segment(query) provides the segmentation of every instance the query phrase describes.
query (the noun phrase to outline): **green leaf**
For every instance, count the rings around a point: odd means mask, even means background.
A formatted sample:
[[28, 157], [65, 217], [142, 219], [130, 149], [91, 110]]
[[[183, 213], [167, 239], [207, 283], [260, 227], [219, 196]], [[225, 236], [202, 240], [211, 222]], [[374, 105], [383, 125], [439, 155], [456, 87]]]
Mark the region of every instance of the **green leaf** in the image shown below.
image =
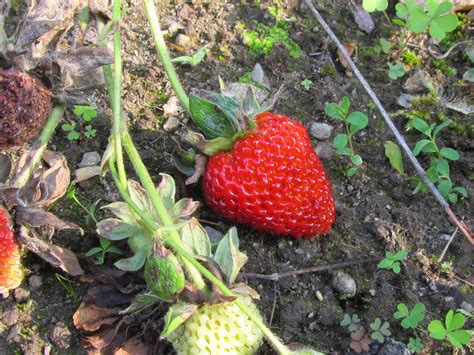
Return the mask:
[[399, 274], [401, 270], [400, 265], [400, 263], [398, 262], [394, 262], [392, 266], [392, 269], [395, 274]]
[[347, 170], [346, 175], [349, 177], [351, 177], [358, 173], [358, 169], [354, 167], [352, 167]]
[[141, 269], [145, 263], [146, 259], [146, 253], [142, 251], [138, 251], [133, 257], [128, 258], [117, 261], [114, 265], [119, 269], [132, 272], [137, 271]]
[[348, 142], [348, 136], [345, 134], [337, 134], [333, 141], [335, 149], [340, 149], [345, 148]]
[[86, 106], [79, 105], [75, 105], [73, 110], [74, 114], [78, 116], [82, 116], [82, 115], [85, 110], [85, 108]]
[[363, 0], [363, 4], [362, 5], [365, 11], [370, 12], [380, 11], [384, 11], [387, 9], [388, 5], [388, 0]]
[[380, 343], [384, 343], [384, 336], [378, 331], [376, 331], [371, 334], [371, 338], [378, 341]]
[[395, 18], [396, 19], [392, 19], [392, 23], [399, 26], [404, 27], [406, 27], [406, 23], [402, 20]]
[[368, 125], [368, 118], [364, 113], [357, 111], [353, 111], [355, 112], [350, 113], [347, 118], [347, 121], [350, 125], [350, 134], [354, 134], [364, 128]]
[[152, 293], [140, 293], [142, 294], [137, 294], [134, 298], [131, 304], [126, 309], [121, 312], [123, 313], [134, 313], [158, 302], [161, 302], [161, 299], [157, 296]]
[[326, 103], [324, 110], [326, 114], [327, 115], [332, 118], [340, 120], [345, 120], [345, 116], [344, 114], [337, 103], [328, 103], [327, 105]]
[[393, 262], [392, 260], [386, 258], [382, 260], [381, 260], [378, 265], [378, 268], [383, 269], [388, 269], [392, 268]]
[[397, 319], [403, 318], [408, 316], [410, 312], [406, 304], [402, 303], [401, 303], [397, 305], [398, 312], [397, 310], [393, 315], [394, 318]]
[[455, 315], [453, 310], [451, 310], [447, 313], [445, 321], [446, 330], [449, 332], [456, 330], [463, 327], [465, 322], [464, 316], [460, 313], [456, 313]]
[[162, 199], [163, 203], [165, 207], [168, 211], [173, 211], [175, 206], [175, 199], [176, 189], [174, 180], [169, 174], [160, 173], [162, 179], [157, 189]]
[[447, 337], [452, 345], [457, 348], [460, 349], [465, 345], [469, 345], [471, 337], [468, 331], [466, 330], [456, 330], [458, 331], [451, 332], [447, 334]]
[[351, 324], [352, 320], [349, 314], [345, 313], [343, 318], [340, 323], [341, 326], [347, 326]]
[[161, 334], [161, 337], [166, 338], [171, 334], [181, 325], [188, 319], [192, 316], [193, 313], [197, 310], [198, 306], [194, 304], [180, 302], [175, 304], [169, 308], [167, 313], [165, 316], [165, 323], [164, 328]]
[[78, 140], [80, 137], [80, 133], [79, 133], [76, 131], [71, 131], [68, 135], [68, 137], [67, 135], [68, 140]]
[[434, 139], [435, 139], [441, 130], [446, 127], [450, 125], [452, 121], [453, 120], [446, 120], [440, 124], [434, 129], [433, 138]]
[[437, 187], [440, 193], [443, 197], [447, 197], [452, 188], [452, 182], [449, 180], [444, 180], [440, 182]]
[[433, 144], [432, 143], [431, 141], [426, 139], [421, 139], [423, 140], [418, 141], [413, 150], [413, 154], [416, 156], [418, 156], [423, 149], [423, 148], [429, 144]]
[[153, 218], [158, 219], [156, 213], [146, 192], [143, 188], [137, 181], [133, 180], [128, 180], [128, 188], [131, 200], [144, 212]]
[[193, 217], [181, 230], [181, 237], [183, 245], [187, 252], [194, 256], [198, 258], [207, 257], [205, 258], [212, 257], [211, 244], [207, 233], [201, 225], [196, 218]]
[[449, 165], [448, 161], [444, 159], [441, 159], [436, 162], [436, 169], [440, 177], [441, 176], [448, 177], [450, 176], [450, 172]]
[[343, 147], [345, 148], [337, 149], [336, 150], [336, 154], [343, 156], [352, 156], [352, 152], [350, 148], [348, 147]]
[[436, 167], [431, 167], [426, 171], [428, 178], [429, 178], [431, 182], [435, 183], [438, 180], [439, 176], [438, 171]]
[[407, 345], [408, 350], [412, 352], [417, 353], [421, 352], [423, 348], [422, 342], [420, 338], [414, 338], [410, 337], [409, 339], [409, 343]]
[[429, 331], [431, 337], [438, 340], [443, 340], [446, 336], [447, 332], [440, 320], [434, 320], [429, 323], [428, 327], [428, 331]]
[[373, 323], [370, 324], [370, 328], [373, 330], [379, 330], [381, 326], [382, 323], [380, 318], [377, 317], [373, 322]]
[[404, 165], [403, 158], [400, 147], [395, 143], [391, 141], [387, 141], [384, 145], [385, 149], [385, 154], [386, 156], [389, 160], [392, 166], [400, 175], [404, 175]]
[[247, 256], [243, 253], [238, 250], [239, 244], [237, 233], [237, 229], [234, 227], [232, 227], [219, 243], [215, 253], [214, 260], [220, 267], [226, 277], [228, 284], [231, 285], [233, 284], [240, 270], [247, 261], [248, 260]]
[[205, 58], [207, 51], [208, 45], [206, 45], [198, 50], [197, 52], [190, 56], [182, 56], [174, 58], [171, 61], [174, 63], [178, 63], [186, 65], [196, 66], [197, 65]]
[[344, 96], [340, 102], [339, 105], [342, 112], [345, 118], [348, 115], [350, 107], [350, 101], [349, 97], [345, 96]]
[[458, 152], [455, 149], [451, 148], [443, 148], [440, 150], [440, 154], [447, 159], [455, 161], [455, 160], [459, 160], [460, 156]]
[[399, 62], [393, 64], [389, 62], [390, 63], [387, 63], [389, 67], [389, 70], [388, 75], [390, 79], [395, 80], [404, 76], [405, 74], [404, 68], [404, 64]]
[[387, 54], [392, 46], [391, 42], [388, 41], [384, 38], [380, 38], [379, 40], [380, 46], [382, 50], [385, 54]]
[[425, 13], [421, 6], [417, 5], [410, 11], [409, 18], [407, 22], [407, 26], [415, 33], [419, 33], [423, 32], [427, 28], [430, 21], [430, 17]]
[[468, 194], [466, 189], [462, 187], [458, 186], [459, 187], [456, 187], [452, 190], [454, 191], [461, 195], [462, 197], [467, 198]]
[[431, 21], [429, 31], [431, 37], [438, 40], [442, 40], [446, 37], [446, 33], [454, 31], [458, 25], [458, 17], [454, 14], [448, 14], [441, 16], [437, 17]]
[[123, 223], [120, 219], [108, 218], [97, 223], [97, 233], [103, 238], [110, 240], [120, 240], [128, 238], [135, 235], [145, 233], [144, 229], [138, 224], [131, 224]]
[[195, 201], [194, 201], [190, 198], [184, 198], [176, 202], [172, 212], [173, 217], [176, 219], [189, 219], [199, 206], [199, 202]]
[[91, 248], [85, 255], [89, 257], [101, 252], [102, 252], [102, 248], [98, 247], [93, 247], [95, 248]]
[[362, 164], [363, 162], [362, 157], [361, 159], [360, 155], [356, 154], [352, 156], [351, 157], [351, 161], [353, 164], [358, 166]]
[[419, 118], [415, 118], [412, 122], [413, 127], [419, 131], [427, 136], [430, 136], [431, 133], [431, 129], [429, 125], [423, 120]]
[[404, 250], [401, 250], [397, 252], [394, 256], [394, 260], [401, 261], [405, 259], [408, 254], [408, 252]]
[[[400, 2], [396, 4], [395, 8], [396, 12], [396, 16], [402, 19], [406, 19], [408, 16], [408, 12], [407, 7], [402, 3]], [[396, 19], [392, 21], [396, 24], [399, 24], [394, 22]]]
[[305, 79], [300, 83], [307, 92], [310, 88], [313, 82], [312, 81], [308, 79]]
[[239, 132], [239, 128], [236, 116], [238, 105], [234, 99], [206, 91], [202, 90], [189, 94], [189, 100], [191, 115], [194, 122], [200, 129], [208, 139], [220, 138], [222, 137], [231, 138]]
[[458, 199], [458, 197], [456, 193], [450, 193], [448, 196], [449, 203], [450, 202], [454, 204], [457, 203]]

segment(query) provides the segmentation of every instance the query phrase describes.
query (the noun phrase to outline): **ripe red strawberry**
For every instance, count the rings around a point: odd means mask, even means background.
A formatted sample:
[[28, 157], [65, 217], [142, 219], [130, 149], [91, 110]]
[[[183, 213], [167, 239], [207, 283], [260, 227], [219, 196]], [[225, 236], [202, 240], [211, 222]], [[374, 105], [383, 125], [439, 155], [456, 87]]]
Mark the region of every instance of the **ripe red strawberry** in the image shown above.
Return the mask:
[[14, 238], [8, 216], [6, 211], [0, 209], [0, 293], [3, 293], [20, 285], [23, 279], [23, 270], [20, 261], [20, 252], [19, 247]]
[[329, 231], [335, 219], [335, 209], [331, 186], [320, 160], [314, 151], [306, 129], [303, 125], [287, 117], [266, 112], [255, 117], [256, 127], [245, 134], [244, 138], [237, 139], [229, 152], [221, 152], [210, 157], [204, 177], [204, 194], [206, 202], [217, 213], [235, 222], [246, 224], [263, 231], [296, 237], [312, 237]]

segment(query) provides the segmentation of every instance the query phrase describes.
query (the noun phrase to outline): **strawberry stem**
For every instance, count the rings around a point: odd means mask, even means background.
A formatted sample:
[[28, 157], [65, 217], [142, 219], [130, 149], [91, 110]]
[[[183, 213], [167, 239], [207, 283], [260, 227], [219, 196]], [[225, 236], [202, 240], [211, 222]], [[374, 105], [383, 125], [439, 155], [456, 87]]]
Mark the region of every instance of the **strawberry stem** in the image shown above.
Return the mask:
[[156, 8], [154, 4], [153, 0], [145, 0], [143, 1], [146, 14], [157, 51], [160, 57], [163, 67], [174, 90], [182, 106], [188, 113], [191, 116], [189, 103], [189, 99], [181, 84], [173, 65], [164, 40], [159, 21]]
[[64, 104], [59, 104], [54, 106], [48, 119], [39, 137], [33, 144], [28, 157], [26, 165], [24, 167], [14, 180], [13, 186], [20, 188], [24, 187], [30, 178], [36, 166], [41, 159], [44, 151], [50, 138], [54, 132], [57, 125], [64, 112]]

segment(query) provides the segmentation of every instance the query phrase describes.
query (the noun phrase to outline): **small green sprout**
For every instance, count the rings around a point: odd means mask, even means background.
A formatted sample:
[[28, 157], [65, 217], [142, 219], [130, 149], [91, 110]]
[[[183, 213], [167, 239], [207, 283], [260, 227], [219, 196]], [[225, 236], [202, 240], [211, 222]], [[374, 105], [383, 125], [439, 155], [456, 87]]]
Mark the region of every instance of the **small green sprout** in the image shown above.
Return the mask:
[[85, 212], [86, 212], [86, 224], [97, 224], [97, 219], [95, 215], [95, 213], [97, 206], [101, 199], [97, 200], [88, 207], [85, 206], [79, 199], [76, 194], [76, 188], [74, 183], [72, 183], [68, 188], [65, 197], [67, 197], [65, 198], [74, 202]]
[[417, 337], [415, 338], [411, 337], [409, 338], [409, 342], [407, 345], [408, 350], [413, 353], [419, 353], [422, 351], [423, 347], [423, 345], [421, 339]]
[[103, 238], [99, 238], [100, 242], [100, 246], [98, 247], [91, 248], [85, 255], [89, 257], [96, 256], [96, 264], [101, 265], [103, 265], [105, 261], [106, 254], [110, 253], [118, 255], [122, 255], [123, 251], [120, 249], [112, 245], [112, 243], [108, 240]]
[[185, 65], [197, 66], [199, 63], [203, 61], [206, 55], [208, 48], [209, 44], [199, 49], [197, 52], [190, 56], [182, 56], [172, 59], [173, 64], [174, 63], [179, 63]]
[[353, 166], [347, 170], [346, 174], [350, 177], [358, 173], [359, 172], [359, 168], [363, 161], [360, 155], [355, 153], [352, 140], [353, 135], [363, 129], [368, 125], [368, 118], [363, 112], [356, 111], [349, 113], [350, 105], [350, 99], [346, 96], [338, 103], [329, 103], [325, 105], [325, 113], [330, 117], [344, 122], [346, 130], [346, 134], [337, 134], [333, 142], [337, 154], [343, 156], [349, 156]]
[[83, 117], [84, 121], [89, 122], [94, 118], [97, 116], [97, 112], [92, 106], [75, 105], [73, 111], [76, 116]]
[[[81, 128], [82, 125], [78, 125], [77, 121], [72, 121], [62, 125], [62, 130], [67, 133], [67, 139], [71, 141], [78, 140], [81, 136], [81, 130], [86, 138], [91, 139], [96, 136], [97, 130], [93, 128], [92, 124], [86, 124], [85, 127]], [[75, 105], [73, 111], [75, 115], [81, 118], [84, 122], [88, 123], [97, 116], [97, 111], [93, 107], [89, 106], [79, 105]]]
[[386, 321], [382, 323], [381, 319], [377, 317], [374, 321], [374, 322], [370, 324], [370, 327], [373, 331], [371, 335], [371, 338], [378, 341], [380, 343], [384, 343], [385, 338], [391, 335], [391, 333], [389, 329], [390, 326], [388, 322]]
[[421, 321], [425, 318], [425, 308], [424, 304], [420, 303], [415, 304], [411, 312], [405, 303], [401, 303], [397, 305], [397, 311], [392, 315], [396, 319], [401, 319], [401, 326], [406, 329], [416, 329]]
[[313, 83], [312, 81], [308, 79], [304, 79], [300, 84], [301, 84], [303, 88], [307, 91], [309, 90]]
[[62, 130], [66, 132], [68, 132], [67, 139], [71, 141], [77, 140], [80, 138], [80, 134], [77, 130], [76, 132], [77, 124], [75, 121], [73, 121], [69, 124], [63, 124], [62, 126]]
[[88, 138], [90, 139], [95, 137], [97, 132], [96, 128], [95, 130], [91, 125], [86, 125], [84, 135]]
[[69, 279], [57, 273], [55, 275], [57, 280], [59, 283], [66, 291], [71, 297], [75, 302], [77, 299], [77, 294], [72, 281]]
[[405, 75], [404, 64], [400, 62], [397, 62], [393, 64], [389, 62], [390, 63], [387, 63], [389, 67], [388, 75], [390, 79], [395, 80], [404, 76]]
[[401, 261], [405, 259], [408, 254], [408, 252], [403, 250], [401, 250], [396, 253], [395, 254], [388, 251], [387, 251], [384, 259], [378, 264], [378, 268], [381, 269], [391, 269], [394, 273], [399, 274], [401, 270], [400, 263]]
[[396, 14], [399, 19], [394, 20], [394, 23], [401, 26], [409, 29], [415, 33], [421, 33], [428, 29], [430, 36], [434, 39], [441, 40], [446, 37], [446, 33], [454, 31], [458, 24], [458, 19], [456, 15], [447, 13], [452, 9], [453, 5], [451, 1], [444, 1], [440, 3], [436, 0], [426, 0], [426, 8], [412, 0], [406, 0], [405, 3], [400, 2], [395, 6]]
[[378, 43], [374, 46], [374, 52], [378, 55], [381, 53], [388, 54], [393, 44], [384, 38], [380, 38]]
[[471, 339], [470, 331], [462, 329], [465, 323], [465, 319], [464, 315], [460, 313], [455, 313], [450, 309], [445, 318], [444, 326], [440, 320], [434, 320], [429, 323], [428, 328], [429, 333], [432, 338], [439, 340], [447, 340], [453, 346], [458, 349], [461, 349], [464, 345], [468, 345], [470, 343]]
[[340, 323], [341, 326], [346, 327], [351, 332], [357, 331], [361, 326], [361, 321], [356, 313], [351, 316], [346, 313]]
[[[441, 130], [451, 124], [451, 120], [447, 120], [438, 125], [434, 123], [430, 125], [422, 119], [416, 118], [412, 120], [412, 126], [426, 137], [428, 137], [417, 142], [412, 152], [416, 156], [423, 152], [430, 156], [430, 167], [427, 171], [427, 176], [436, 186], [443, 197], [447, 198], [451, 203], [457, 203], [459, 196], [467, 198], [467, 190], [459, 186], [454, 188], [450, 175], [449, 161], [454, 161], [459, 160], [460, 156], [455, 149], [447, 147], [440, 148], [437, 146], [436, 139]], [[421, 179], [414, 177], [410, 179], [418, 183], [412, 193], [415, 194], [420, 191], [427, 192], [427, 186]]]

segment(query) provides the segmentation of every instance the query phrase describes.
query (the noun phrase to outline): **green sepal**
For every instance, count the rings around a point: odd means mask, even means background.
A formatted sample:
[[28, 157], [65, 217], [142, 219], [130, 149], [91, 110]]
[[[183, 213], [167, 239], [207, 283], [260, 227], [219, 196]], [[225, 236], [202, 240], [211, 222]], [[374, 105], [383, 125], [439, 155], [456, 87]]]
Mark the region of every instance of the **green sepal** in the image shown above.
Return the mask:
[[119, 313], [123, 314], [134, 313], [154, 304], [161, 301], [159, 297], [152, 293], [140, 293], [135, 296], [131, 304], [124, 310]]
[[194, 312], [198, 309], [198, 305], [188, 303], [178, 302], [169, 308], [167, 313], [165, 316], [165, 325], [160, 337], [165, 338], [170, 335], [189, 318], [191, 317]]
[[[206, 138], [201, 134], [197, 132], [191, 131], [187, 131], [182, 138], [187, 142], [206, 155], [211, 156], [216, 154], [222, 151], [228, 151], [232, 149], [234, 138], [227, 138], [221, 137], [210, 140], [206, 140]], [[238, 133], [235, 137], [239, 137]]]
[[189, 95], [191, 116], [193, 121], [208, 139], [212, 139], [222, 137], [231, 138], [240, 131], [236, 116], [239, 104], [232, 98], [219, 94], [204, 90], [195, 90]]
[[187, 252], [195, 257], [200, 258], [204, 257], [207, 258], [212, 257], [211, 247], [211, 243], [208, 235], [205, 229], [201, 225], [196, 218], [192, 217], [189, 221], [181, 230], [181, 237], [183, 245]]
[[223, 272], [229, 285], [233, 284], [240, 270], [248, 260], [247, 256], [243, 253], [239, 251], [239, 244], [236, 227], [232, 227], [219, 243], [215, 253], [214, 260], [219, 266]]

